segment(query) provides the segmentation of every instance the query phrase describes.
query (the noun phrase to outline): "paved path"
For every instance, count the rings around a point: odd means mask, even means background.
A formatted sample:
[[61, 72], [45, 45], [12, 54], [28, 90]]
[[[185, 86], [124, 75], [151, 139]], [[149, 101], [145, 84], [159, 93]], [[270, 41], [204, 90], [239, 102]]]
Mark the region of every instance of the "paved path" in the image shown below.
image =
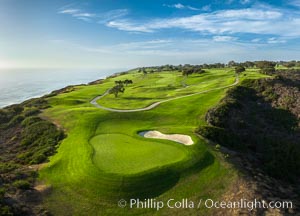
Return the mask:
[[167, 99], [157, 102], [154, 103], [146, 107], [142, 108], [125, 110], [119, 109], [110, 108], [102, 106], [96, 102], [98, 101], [98, 100], [107, 95], [110, 89], [109, 89], [102, 95], [98, 96], [91, 101], [90, 103], [96, 107], [100, 109], [107, 110], [107, 111], [124, 113], [135, 112], [145, 111], [150, 110], [158, 106], [163, 103], [171, 101], [178, 99], [189, 97], [196, 95], [205, 93], [216, 90], [228, 88], [237, 85], [239, 82], [239, 78], [237, 77], [234, 83], [230, 85], [225, 86], [199, 92], [187, 95], [175, 97], [173, 98]]

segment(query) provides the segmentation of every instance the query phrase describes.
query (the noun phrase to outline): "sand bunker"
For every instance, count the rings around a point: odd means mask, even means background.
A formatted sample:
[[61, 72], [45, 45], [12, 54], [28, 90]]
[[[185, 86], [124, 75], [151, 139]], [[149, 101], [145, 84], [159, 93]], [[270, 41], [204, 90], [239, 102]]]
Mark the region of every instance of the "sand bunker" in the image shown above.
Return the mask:
[[143, 131], [145, 132], [141, 132], [138, 134], [146, 138], [166, 139], [169, 140], [184, 144], [185, 145], [190, 145], [194, 144], [194, 143], [190, 136], [186, 135], [178, 134], [164, 134], [158, 131]]

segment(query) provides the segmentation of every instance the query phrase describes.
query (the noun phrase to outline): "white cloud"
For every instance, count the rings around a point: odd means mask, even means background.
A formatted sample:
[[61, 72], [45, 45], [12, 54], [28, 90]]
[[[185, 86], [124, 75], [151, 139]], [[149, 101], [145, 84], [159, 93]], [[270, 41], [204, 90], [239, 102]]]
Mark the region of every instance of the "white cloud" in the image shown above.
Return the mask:
[[211, 9], [211, 5], [206, 5], [202, 7], [201, 10], [204, 11], [210, 11]]
[[57, 12], [60, 14], [67, 14], [72, 16], [80, 20], [86, 21], [89, 22], [92, 20], [90, 19], [96, 16], [96, 14], [88, 13], [80, 11], [82, 10], [70, 8], [68, 9], [64, 9]]
[[81, 16], [77, 17], [77, 19], [82, 20], [87, 22], [91, 22], [92, 20], [92, 19], [85, 17], [79, 17]]
[[172, 6], [178, 9], [182, 9], [186, 7], [185, 6], [179, 3], [177, 4], [175, 4]]
[[[107, 65], [121, 66], [125, 65], [129, 67], [166, 64], [183, 64], [187, 63], [194, 64], [221, 62], [227, 62], [233, 59], [237, 61], [268, 59], [282, 59], [282, 55], [286, 58], [300, 56], [300, 52], [294, 50], [277, 48], [266, 43], [264, 44], [254, 44], [250, 42], [243, 44], [240, 43], [234, 39], [230, 43], [215, 41], [211, 39], [198, 39], [194, 40], [178, 39], [158, 39], [156, 40], [140, 41], [116, 44], [99, 46], [84, 46], [76, 44], [65, 44], [74, 48], [74, 52], [82, 54], [84, 51], [84, 56], [92, 57], [101, 61]], [[64, 47], [64, 44], [60, 44], [59, 47]]]
[[244, 4], [248, 4], [251, 3], [251, 0], [240, 0], [240, 3], [244, 5]]
[[[52, 65], [66, 67], [108, 67], [122, 68], [125, 66], [131, 68], [142, 66], [169, 64], [196, 64], [222, 62], [227, 62], [232, 59], [236, 61], [257, 60], [265, 59], [270, 60], [288, 60], [300, 58], [300, 50], [296, 44], [290, 45], [284, 45], [284, 50], [281, 44], [256, 43], [240, 43], [240, 39], [229, 42], [216, 42], [211, 39], [192, 39], [160, 38], [151, 40], [139, 41], [133, 41], [130, 37], [126, 43], [112, 44], [108, 44], [105, 41], [87, 45], [85, 44], [77, 44], [64, 38], [53, 38], [51, 46], [46, 46], [52, 50], [54, 54], [49, 54], [46, 59], [42, 56], [36, 56], [30, 63], [33, 65], [41, 65], [43, 61], [48, 65]], [[38, 54], [46, 47], [39, 43], [36, 50]], [[0, 60], [1, 58], [1, 52], [3, 48], [0, 52]]]
[[237, 40], [237, 38], [236, 37], [226, 36], [214, 36], [213, 39], [214, 41], [219, 42], [225, 42]]
[[167, 4], [163, 4], [163, 6], [171, 8], [182, 9], [196, 10], [194, 11], [201, 10], [198, 8], [196, 8], [189, 5], [184, 5], [180, 3], [176, 3], [178, 4], [169, 5]]
[[145, 26], [141, 25], [137, 25], [127, 20], [117, 20], [115, 21], [108, 21], [110, 22], [106, 23], [106, 26], [115, 28], [119, 30], [134, 32], [144, 32], [149, 33], [155, 31]]
[[275, 44], [286, 43], [286, 40], [284, 39], [272, 37], [273, 38], [269, 38], [267, 41], [267, 43], [271, 44]]
[[115, 9], [117, 10], [112, 10], [107, 12], [104, 14], [107, 18], [112, 19], [113, 19], [117, 18], [122, 17], [128, 14], [130, 12], [126, 9]]
[[105, 13], [99, 14], [98, 16], [100, 21], [97, 22], [101, 23], [105, 23], [115, 19], [117, 19], [125, 16], [130, 12], [126, 9], [115, 9], [117, 10], [112, 10]]
[[75, 17], [95, 17], [96, 15], [95, 14], [87, 13], [76, 13], [72, 15]]
[[251, 8], [247, 9], [223, 10], [184, 17], [160, 19], [154, 19], [143, 23], [129, 20], [114, 20], [107, 23], [106, 25], [121, 30], [133, 32], [153, 32], [162, 29], [178, 28], [205, 34], [230, 34], [239, 33], [262, 34], [267, 35], [290, 36], [296, 37], [300, 36], [300, 31], [299, 27], [300, 23], [300, 16], [296, 13], [288, 13], [285, 11], [276, 9], [256, 8]]
[[67, 9], [59, 11], [59, 13], [64, 14], [71, 14], [72, 15], [80, 12], [80, 10], [78, 9]]
[[259, 38], [254, 38], [256, 39], [252, 39], [251, 42], [256, 43], [260, 42], [262, 40]]
[[80, 20], [87, 21], [92, 21], [92, 20], [96, 21], [96, 19], [100, 21], [97, 22], [101, 23], [104, 23], [124, 16], [128, 14], [128, 10], [126, 9], [118, 9], [109, 11], [105, 13], [98, 14], [94, 13], [84, 12], [82, 10], [78, 9], [69, 8], [67, 9], [63, 9], [58, 11], [59, 14], [67, 14], [72, 16]]
[[281, 18], [283, 14], [281, 12], [273, 10], [274, 11], [268, 11], [260, 9], [255, 9], [249, 8], [251, 9], [244, 9], [230, 10], [226, 10], [220, 11], [214, 14], [212, 14], [211, 18], [222, 18], [240, 20], [246, 20], [244, 19], [253, 20], [257, 20], [274, 19]]

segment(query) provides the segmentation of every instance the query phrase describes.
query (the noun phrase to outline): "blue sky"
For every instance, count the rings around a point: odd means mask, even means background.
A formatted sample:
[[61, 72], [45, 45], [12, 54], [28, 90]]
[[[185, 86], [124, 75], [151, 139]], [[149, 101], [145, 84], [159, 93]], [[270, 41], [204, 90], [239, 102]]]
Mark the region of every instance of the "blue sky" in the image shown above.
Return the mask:
[[300, 0], [272, 1], [238, 0], [213, 1], [203, 0], [176, 1], [166, 0], [113, 0], [76, 0], [0, 0], [0, 67], [40, 67], [63, 68], [128, 68], [140, 66], [168, 64], [195, 64], [219, 62], [254, 60], [300, 60]]

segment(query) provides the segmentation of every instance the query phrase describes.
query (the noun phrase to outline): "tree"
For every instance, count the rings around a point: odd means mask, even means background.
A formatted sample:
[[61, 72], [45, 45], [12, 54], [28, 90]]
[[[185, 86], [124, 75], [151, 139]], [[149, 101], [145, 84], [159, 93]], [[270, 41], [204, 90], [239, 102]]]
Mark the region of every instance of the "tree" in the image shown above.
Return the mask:
[[238, 74], [239, 74], [245, 71], [246, 70], [244, 66], [240, 65], [238, 66], [236, 66], [235, 69], [235, 73]]
[[122, 94], [125, 90], [125, 89], [123, 84], [118, 84], [120, 85], [115, 85], [114, 87], [109, 90], [110, 95], [111, 94], [114, 94], [116, 98], [117, 96], [118, 98], [118, 94], [121, 92]]
[[194, 71], [194, 73], [201, 74], [201, 73], [205, 73], [205, 70], [204, 70], [200, 68], [195, 68]]
[[247, 61], [239, 64], [243, 66], [246, 68], [253, 68], [255, 65], [255, 63], [250, 61]]
[[276, 71], [275, 70], [276, 63], [269, 61], [259, 61], [257, 62], [256, 63], [256, 67], [260, 69], [262, 73], [271, 75], [272, 74]]
[[134, 82], [131, 80], [126, 79], [126, 80], [122, 82], [127, 86], [128, 84], [132, 84]]
[[288, 68], [291, 68], [296, 66], [296, 62], [294, 61], [289, 61], [291, 62], [287, 62], [282, 65], [286, 67]]
[[189, 68], [183, 68], [182, 75], [183, 75], [187, 77], [189, 76], [187, 75], [190, 75], [194, 73], [194, 72], [193, 68], [187, 67]]
[[147, 72], [145, 68], [143, 68], [143, 73], [145, 77], [147, 74]]
[[124, 82], [120, 80], [119, 81], [115, 81], [116, 86], [117, 85], [120, 85]]
[[227, 65], [229, 66], [227, 67], [233, 67], [237, 66], [237, 63], [235, 61], [231, 60], [232, 61], [229, 61]]

